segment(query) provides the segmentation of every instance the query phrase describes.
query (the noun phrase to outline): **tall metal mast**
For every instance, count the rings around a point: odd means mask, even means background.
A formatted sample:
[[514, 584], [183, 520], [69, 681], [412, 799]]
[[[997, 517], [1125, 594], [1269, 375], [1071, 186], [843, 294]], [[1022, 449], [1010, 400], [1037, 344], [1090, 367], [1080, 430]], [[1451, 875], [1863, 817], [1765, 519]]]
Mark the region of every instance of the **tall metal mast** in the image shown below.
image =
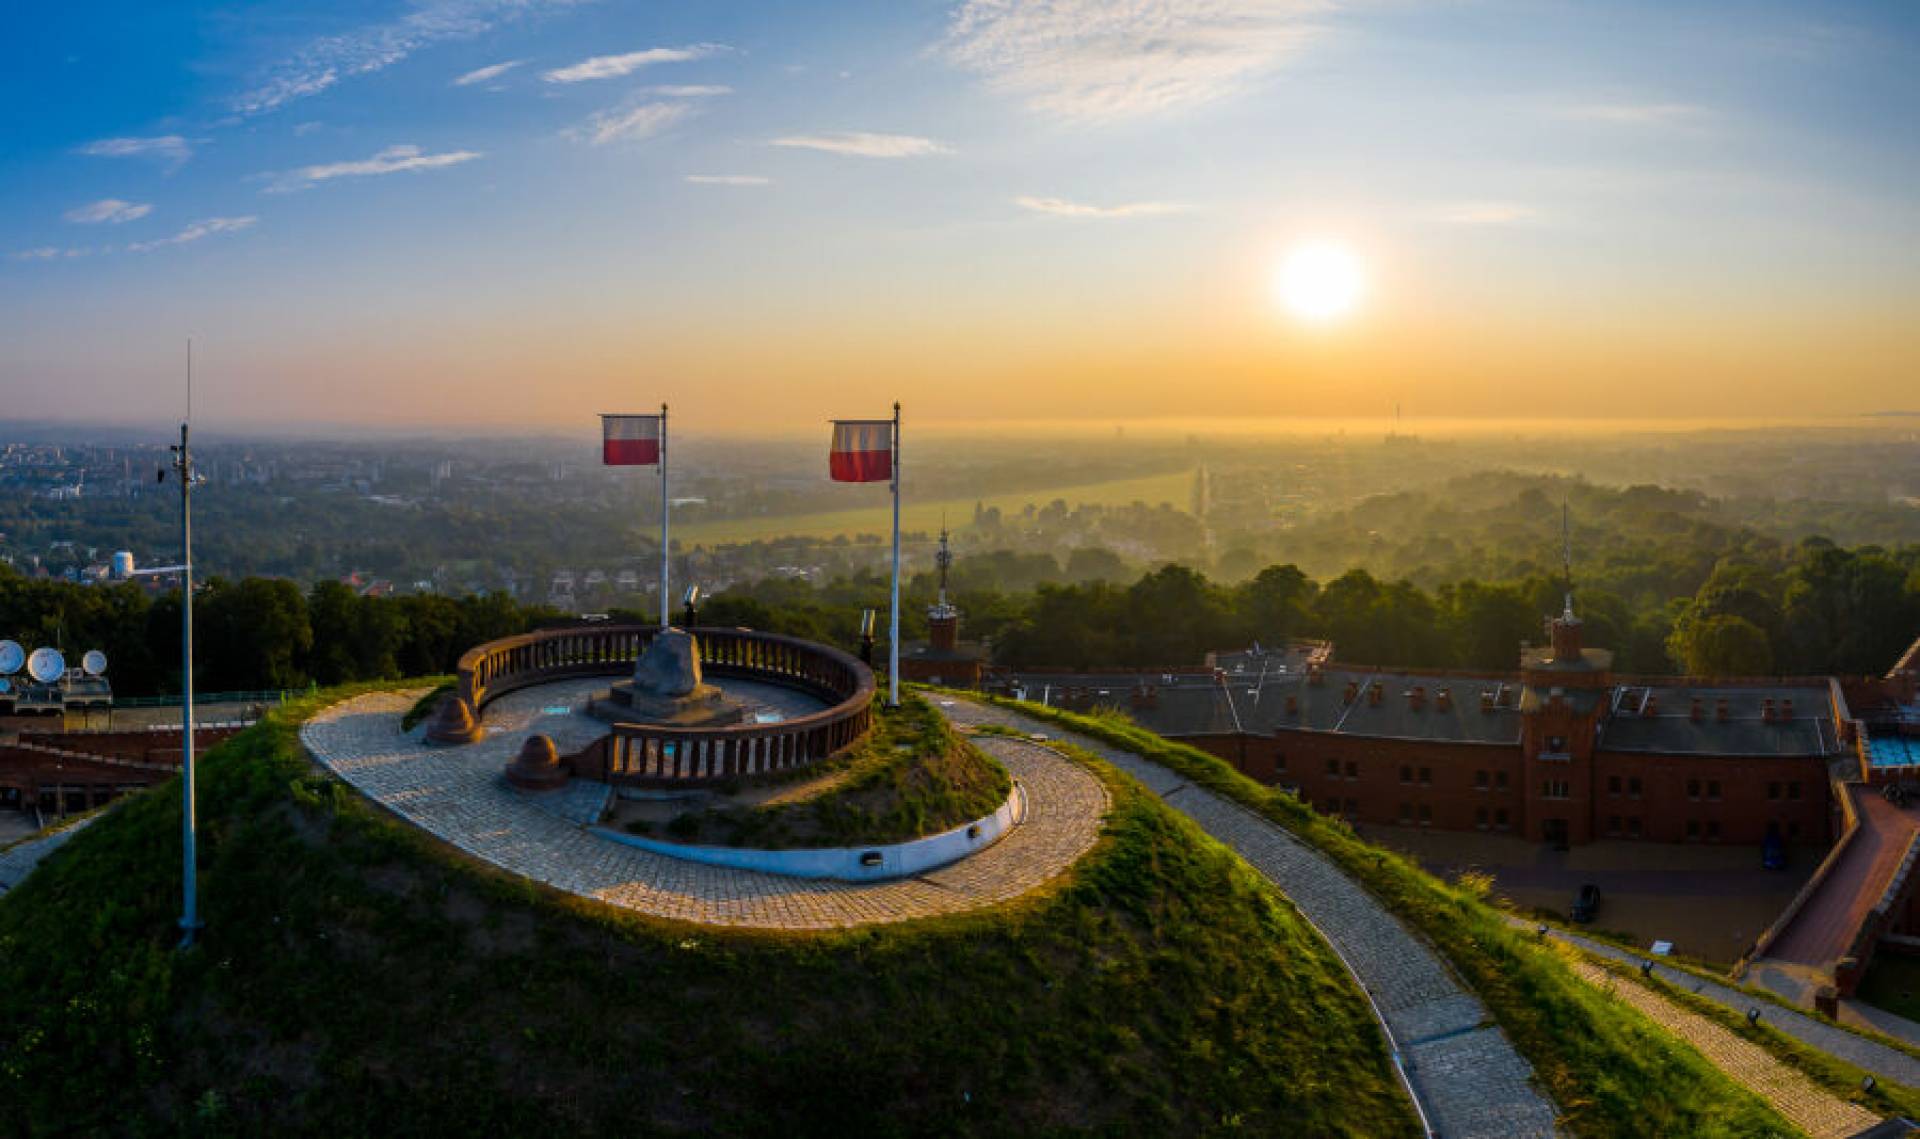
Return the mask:
[[190, 948], [203, 924], [198, 915], [197, 858], [196, 769], [194, 732], [193, 597], [191, 491], [198, 477], [191, 457], [190, 440], [192, 354], [190, 338], [187, 353], [188, 402], [187, 419], [181, 426], [180, 444], [173, 448], [173, 466], [181, 491], [181, 533], [183, 549], [182, 582], [182, 615], [183, 843], [183, 911], [179, 923], [182, 929], [181, 949]]

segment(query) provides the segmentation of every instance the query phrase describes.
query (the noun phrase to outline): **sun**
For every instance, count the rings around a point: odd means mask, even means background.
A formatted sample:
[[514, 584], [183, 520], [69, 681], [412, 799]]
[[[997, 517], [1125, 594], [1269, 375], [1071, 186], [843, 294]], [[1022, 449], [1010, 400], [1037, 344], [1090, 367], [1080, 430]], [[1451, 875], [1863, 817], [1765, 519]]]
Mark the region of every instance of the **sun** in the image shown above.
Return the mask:
[[1274, 298], [1287, 312], [1300, 319], [1315, 322], [1328, 322], [1347, 315], [1354, 310], [1362, 296], [1365, 282], [1361, 261], [1349, 246], [1334, 240], [1314, 240], [1297, 245], [1287, 251], [1274, 272], [1272, 286]]

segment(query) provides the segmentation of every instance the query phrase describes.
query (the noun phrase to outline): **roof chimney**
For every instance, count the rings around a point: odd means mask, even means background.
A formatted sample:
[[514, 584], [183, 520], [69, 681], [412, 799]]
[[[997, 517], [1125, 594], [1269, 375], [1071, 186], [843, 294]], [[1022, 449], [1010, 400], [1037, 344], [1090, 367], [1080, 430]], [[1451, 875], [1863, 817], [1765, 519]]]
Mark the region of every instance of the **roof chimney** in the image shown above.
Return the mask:
[[1658, 698], [1656, 694], [1650, 693], [1644, 702], [1642, 708], [1642, 713], [1643, 717], [1651, 718], [1657, 716], [1658, 712]]
[[1691, 698], [1690, 719], [1695, 722], [1700, 722], [1703, 718], [1703, 697], [1696, 695]]
[[1343, 697], [1343, 703], [1352, 703], [1358, 698], [1359, 688], [1359, 684], [1357, 680], [1349, 680], [1346, 685]]
[[1483, 714], [1491, 714], [1495, 709], [1495, 693], [1491, 690], [1482, 690], [1479, 697], [1480, 701], [1480, 709]]
[[1307, 674], [1307, 680], [1309, 684], [1316, 687], [1324, 684], [1324, 670], [1318, 662], [1313, 662], [1308, 665]]
[[1717, 698], [1715, 713], [1717, 721], [1724, 723], [1730, 720], [1729, 700], [1725, 696]]
[[1424, 707], [1425, 699], [1425, 685], [1415, 685], [1408, 692], [1410, 708], [1418, 711]]
[[1370, 705], [1379, 705], [1384, 697], [1384, 687], [1381, 681], [1375, 680], [1368, 687], [1368, 701]]
[[1285, 710], [1288, 715], [1297, 715], [1299, 712], [1299, 703], [1298, 694], [1289, 692], [1286, 697], [1285, 702]]
[[1437, 704], [1440, 711], [1450, 711], [1452, 707], [1452, 700], [1450, 688], [1446, 687], [1440, 687], [1437, 692]]
[[1787, 697], [1782, 699], [1781, 705], [1778, 717], [1780, 722], [1790, 722], [1793, 718], [1793, 701], [1791, 697]]
[[1762, 714], [1762, 719], [1764, 723], [1772, 723], [1775, 719], [1775, 703], [1773, 697], [1767, 697], [1763, 699]]

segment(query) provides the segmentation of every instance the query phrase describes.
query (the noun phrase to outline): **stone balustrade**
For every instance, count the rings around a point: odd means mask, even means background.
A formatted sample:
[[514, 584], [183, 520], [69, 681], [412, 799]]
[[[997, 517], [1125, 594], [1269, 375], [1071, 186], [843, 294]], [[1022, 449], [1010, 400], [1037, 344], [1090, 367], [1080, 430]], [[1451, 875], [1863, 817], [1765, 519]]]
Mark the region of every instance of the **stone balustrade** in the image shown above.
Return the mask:
[[[607, 736], [566, 759], [575, 775], [614, 783], [661, 786], [700, 785], [806, 767], [855, 745], [870, 731], [875, 684], [871, 670], [849, 654], [807, 640], [737, 628], [696, 628], [703, 674], [775, 684], [804, 691], [829, 705], [821, 711], [779, 722], [697, 727], [616, 722]], [[458, 664], [458, 692], [478, 716], [492, 699], [525, 687], [569, 678], [626, 675], [658, 631], [657, 627], [594, 625], [537, 631], [484, 644], [466, 652]]]

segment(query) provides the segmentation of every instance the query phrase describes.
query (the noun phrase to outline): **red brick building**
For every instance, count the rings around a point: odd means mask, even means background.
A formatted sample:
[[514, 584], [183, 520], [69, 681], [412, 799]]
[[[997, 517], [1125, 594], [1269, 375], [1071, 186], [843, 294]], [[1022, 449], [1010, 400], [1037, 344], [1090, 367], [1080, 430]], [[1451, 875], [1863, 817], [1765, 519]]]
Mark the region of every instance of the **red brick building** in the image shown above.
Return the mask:
[[1610, 653], [1581, 644], [1582, 625], [1569, 606], [1549, 624], [1549, 645], [1523, 650], [1519, 672], [1395, 671], [1334, 663], [1329, 646], [1295, 644], [1281, 650], [1213, 654], [1206, 670], [1077, 674], [1021, 673], [1002, 682], [1002, 689], [1062, 707], [1121, 707], [1146, 728], [1215, 753], [1258, 781], [1288, 787], [1324, 813], [1366, 823], [1514, 834], [1542, 842], [1581, 844], [1601, 839], [1758, 844], [1771, 832], [1788, 841], [1827, 842], [1834, 824], [1828, 767], [1857, 756], [1856, 727], [1839, 683], [1827, 678], [1701, 679], [1615, 676]]

